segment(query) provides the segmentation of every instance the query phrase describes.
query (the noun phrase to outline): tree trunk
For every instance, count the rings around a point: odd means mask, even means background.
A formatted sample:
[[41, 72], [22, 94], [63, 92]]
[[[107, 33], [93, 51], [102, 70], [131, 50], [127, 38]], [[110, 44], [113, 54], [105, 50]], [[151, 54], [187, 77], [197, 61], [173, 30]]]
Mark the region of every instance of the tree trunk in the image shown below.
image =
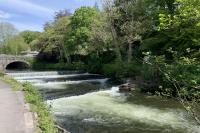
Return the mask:
[[113, 42], [115, 46], [115, 51], [117, 59], [117, 60], [122, 61], [122, 56], [120, 50], [119, 42], [118, 38], [114, 25], [114, 18], [112, 17], [116, 16], [116, 14], [113, 10], [112, 8], [112, 4], [110, 0], [104, 0], [104, 3], [108, 11], [107, 14], [108, 12], [108, 21], [110, 24], [110, 28], [112, 36]]
[[132, 60], [132, 43], [129, 43], [128, 46], [129, 46], [128, 51], [128, 63], [130, 64]]
[[[115, 46], [116, 57], [117, 57], [117, 60], [122, 61], [122, 56], [120, 50], [119, 42], [118, 39], [117, 39], [118, 37], [117, 37], [116, 31], [115, 31], [114, 26], [111, 24], [111, 33], [112, 33], [112, 38], [113, 38], [113, 41]], [[112, 22], [111, 22], [112, 23]]]

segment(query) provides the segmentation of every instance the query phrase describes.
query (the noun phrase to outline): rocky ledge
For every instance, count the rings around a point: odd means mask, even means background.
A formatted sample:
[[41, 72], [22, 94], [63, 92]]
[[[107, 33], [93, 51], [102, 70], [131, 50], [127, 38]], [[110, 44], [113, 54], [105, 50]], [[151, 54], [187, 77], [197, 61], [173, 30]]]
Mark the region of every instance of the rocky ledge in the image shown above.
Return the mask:
[[119, 86], [119, 91], [122, 92], [130, 92], [135, 90], [135, 85], [128, 83], [127, 84], [123, 84]]

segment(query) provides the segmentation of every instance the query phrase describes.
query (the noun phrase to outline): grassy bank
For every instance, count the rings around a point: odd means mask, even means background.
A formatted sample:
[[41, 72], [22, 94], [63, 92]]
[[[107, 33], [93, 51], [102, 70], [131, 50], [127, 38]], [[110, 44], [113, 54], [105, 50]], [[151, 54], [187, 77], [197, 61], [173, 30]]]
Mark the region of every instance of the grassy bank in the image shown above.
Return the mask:
[[37, 129], [35, 133], [58, 133], [58, 130], [55, 125], [52, 114], [50, 113], [49, 108], [43, 101], [43, 100], [37, 91], [30, 83], [26, 83], [22, 84], [18, 82], [14, 79], [13, 78], [6, 75], [1, 72], [0, 73], [0, 80], [2, 80], [7, 83], [10, 84], [13, 89], [13, 90], [18, 91], [24, 91], [25, 96], [25, 100], [26, 102], [31, 104], [31, 112], [36, 112], [38, 116], [38, 122]]
[[32, 112], [36, 112], [38, 116], [38, 129], [37, 133], [57, 133], [58, 131], [55, 127], [55, 125], [52, 114], [50, 113], [49, 108], [47, 105], [48, 104], [45, 104], [35, 88], [29, 83], [24, 83], [23, 86], [23, 90], [25, 93], [25, 98], [26, 102], [30, 103], [32, 106], [31, 105], [31, 110]]

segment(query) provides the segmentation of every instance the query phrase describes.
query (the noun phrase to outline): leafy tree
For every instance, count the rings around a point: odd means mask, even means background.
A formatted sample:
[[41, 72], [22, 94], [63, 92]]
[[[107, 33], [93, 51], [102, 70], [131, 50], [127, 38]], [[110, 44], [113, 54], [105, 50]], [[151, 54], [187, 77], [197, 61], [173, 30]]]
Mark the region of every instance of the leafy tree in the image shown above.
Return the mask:
[[71, 29], [74, 29], [71, 32], [70, 37], [69, 37], [67, 46], [69, 49], [73, 49], [74, 53], [71, 54], [73, 54], [83, 52], [81, 53], [86, 53], [87, 45], [88, 47], [89, 37], [89, 31], [90, 33], [92, 23], [94, 23], [94, 20], [97, 14], [97, 10], [95, 8], [89, 7], [82, 7], [78, 9], [77, 9], [71, 19], [71, 24], [70, 22]]
[[92, 25], [91, 32], [90, 30], [89, 37], [90, 44], [89, 46], [90, 48], [88, 49], [92, 52], [94, 52], [94, 51], [98, 53], [106, 50], [108, 51], [113, 48], [111, 41], [112, 43], [112, 37], [109, 25], [108, 26], [107, 19], [105, 17], [106, 12], [99, 12], [97, 15], [96, 19], [95, 19], [93, 24]]
[[20, 52], [28, 49], [29, 48], [27, 44], [26, 44], [21, 36], [17, 35], [18, 34], [18, 30], [15, 27], [15, 26], [9, 23], [5, 22], [1, 22], [0, 25], [0, 53], [7, 54], [12, 54], [16, 55], [21, 53]]
[[118, 19], [120, 14], [117, 12], [117, 8], [113, 5], [115, 4], [110, 0], [104, 0], [104, 7], [105, 9], [107, 22], [110, 28], [110, 30], [112, 37], [112, 42], [115, 48], [115, 52], [116, 54], [117, 60], [121, 62], [122, 60], [122, 56], [120, 48], [120, 44], [121, 42], [120, 37], [117, 33], [116, 26], [116, 22], [115, 24], [117, 17]]
[[0, 22], [0, 45], [5, 45], [6, 41], [10, 38], [16, 35], [18, 32], [14, 25], [11, 24], [7, 22]]
[[11, 38], [10, 38], [6, 41], [6, 45], [4, 45], [2, 53], [3, 52], [5, 54], [19, 55], [21, 53], [19, 52], [25, 51], [29, 49], [29, 45], [28, 47], [27, 43], [25, 43], [22, 37], [18, 35], [19, 36], [15, 36]]
[[37, 39], [37, 40], [32, 43], [32, 45], [37, 45], [33, 47], [36, 49], [40, 49], [40, 52], [43, 53], [52, 53], [50, 54], [56, 56], [58, 61], [63, 62], [67, 60], [68, 61], [69, 61], [68, 56], [66, 52], [65, 43], [67, 41], [67, 37], [69, 33], [69, 26], [68, 26], [70, 22], [70, 18], [68, 17], [61, 17], [57, 19], [52, 23], [51, 23], [45, 31], [45, 32], [40, 35]]
[[24, 41], [28, 44], [30, 44], [33, 40], [37, 39], [40, 35], [40, 32], [28, 31], [24, 31], [19, 34], [24, 38]]
[[119, 13], [120, 14], [118, 19], [116, 21], [116, 27], [118, 30], [118, 34], [123, 37], [124, 43], [127, 43], [128, 45], [127, 56], [128, 54], [128, 62], [131, 63], [132, 59], [132, 53], [133, 55], [132, 49], [136, 43], [143, 41], [142, 40], [142, 36], [148, 31], [152, 30], [152, 24], [151, 17], [149, 17], [148, 11], [146, 7], [145, 2], [144, 0], [138, 0], [134, 1], [130, 0], [120, 1], [122, 0], [116, 0], [115, 3], [116, 7], [117, 5], [117, 10]]

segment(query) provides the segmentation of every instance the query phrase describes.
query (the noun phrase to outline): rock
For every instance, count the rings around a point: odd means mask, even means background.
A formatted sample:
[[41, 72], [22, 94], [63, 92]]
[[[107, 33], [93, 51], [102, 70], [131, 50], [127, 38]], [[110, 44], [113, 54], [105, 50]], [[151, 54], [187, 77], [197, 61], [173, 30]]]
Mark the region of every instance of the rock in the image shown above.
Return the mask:
[[131, 84], [127, 83], [129, 84], [124, 84], [119, 86], [119, 91], [122, 92], [129, 92], [133, 90], [131, 86]]

